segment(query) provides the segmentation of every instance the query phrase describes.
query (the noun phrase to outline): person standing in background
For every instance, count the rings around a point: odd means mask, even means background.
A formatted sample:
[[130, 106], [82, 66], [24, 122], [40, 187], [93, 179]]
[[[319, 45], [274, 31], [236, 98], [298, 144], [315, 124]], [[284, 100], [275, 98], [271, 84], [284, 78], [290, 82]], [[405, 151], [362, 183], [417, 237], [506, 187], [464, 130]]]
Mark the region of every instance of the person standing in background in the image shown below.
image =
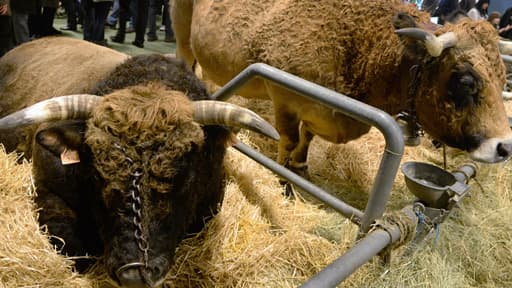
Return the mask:
[[429, 12], [432, 16], [434, 12], [435, 12], [437, 7], [439, 3], [439, 0], [424, 0], [421, 6], [421, 10]]
[[162, 7], [163, 5], [162, 19], [164, 23], [165, 29], [165, 37], [164, 42], [175, 42], [175, 39], [171, 24], [171, 20], [169, 14], [169, 2], [166, 0], [149, 0], [148, 28], [147, 41], [154, 41], [158, 40], [156, 33], [156, 17], [158, 13], [162, 11]]
[[474, 20], [486, 20], [488, 17], [488, 9], [490, 2], [490, 0], [479, 0], [475, 5], [475, 7], [471, 8], [468, 12], [468, 17], [469, 17]]
[[105, 27], [105, 22], [108, 15], [109, 10], [112, 5], [112, 0], [81, 0], [81, 5], [83, 13], [83, 39], [94, 43], [103, 46], [107, 46], [107, 41], [104, 37]]
[[459, 10], [459, 5], [458, 0], [441, 0], [437, 9], [432, 15], [434, 17], [438, 17], [438, 24], [443, 25], [444, 25], [448, 16]]
[[148, 8], [149, 4], [148, 0], [119, 0], [119, 27], [116, 34], [110, 38], [114, 42], [120, 43], [124, 43], [126, 31], [126, 22], [128, 21], [130, 14], [130, 1], [136, 1], [137, 5], [137, 13], [134, 18], [135, 34], [136, 32], [135, 39], [132, 43], [135, 47], [144, 48], [144, 37], [148, 20]]
[[501, 16], [499, 24], [499, 29], [498, 31], [501, 37], [508, 38], [506, 39], [512, 40], [512, 6], [505, 11], [505, 13]]
[[80, 3], [76, 0], [63, 0], [61, 1], [63, 5], [67, 15], [67, 25], [63, 27], [59, 28], [62, 30], [66, 30], [77, 31], [77, 22], [78, 24], [80, 18], [79, 7]]
[[29, 28], [28, 23], [28, 19], [30, 14], [35, 14], [37, 10], [37, 0], [11, 0], [10, 4], [12, 29], [13, 43], [16, 46], [28, 41], [31, 40]]
[[460, 8], [466, 13], [473, 8], [474, 8], [475, 4], [475, 0], [461, 0], [459, 3]]

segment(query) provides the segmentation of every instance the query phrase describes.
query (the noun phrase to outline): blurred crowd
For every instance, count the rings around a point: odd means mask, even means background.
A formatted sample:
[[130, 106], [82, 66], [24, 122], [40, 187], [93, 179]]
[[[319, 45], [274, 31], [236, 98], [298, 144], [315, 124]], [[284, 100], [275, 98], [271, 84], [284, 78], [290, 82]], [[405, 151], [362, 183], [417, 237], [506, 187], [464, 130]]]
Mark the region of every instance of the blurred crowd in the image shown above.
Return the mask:
[[[108, 41], [119, 43], [124, 43], [126, 33], [135, 33], [135, 38], [131, 44], [143, 49], [145, 41], [155, 41], [159, 40], [156, 32], [158, 28], [165, 31], [164, 42], [175, 42], [169, 15], [169, 0], [6, 0], [0, 0], [0, 56], [19, 44], [41, 37], [62, 34], [61, 30], [79, 31], [79, 26], [83, 33], [83, 39], [104, 46], [108, 46]], [[472, 19], [489, 21], [497, 30], [500, 36], [504, 38], [512, 39], [512, 7], [508, 8], [502, 15], [499, 11], [488, 12], [490, 0], [403, 0], [427, 12], [437, 19], [437, 23], [442, 25], [446, 22], [454, 22], [461, 17], [468, 17]], [[58, 29], [54, 27], [54, 19], [59, 7], [64, 9], [67, 19], [67, 25]], [[108, 39], [105, 38], [105, 26], [117, 29], [117, 33]], [[161, 15], [162, 23], [157, 25], [157, 15]]]
[[[83, 39], [99, 45], [108, 46], [108, 41], [124, 43], [126, 33], [135, 33], [135, 38], [130, 44], [143, 49], [145, 41], [155, 41], [159, 40], [156, 32], [158, 28], [166, 32], [164, 42], [174, 42], [175, 40], [171, 25], [171, 20], [169, 16], [169, 0], [0, 0], [0, 57], [14, 47], [30, 40], [42, 37], [62, 34], [61, 30], [78, 31], [83, 32]], [[59, 9], [64, 11], [67, 18], [67, 26], [54, 28], [54, 20]], [[116, 34], [109, 39], [105, 39], [105, 30], [106, 26], [117, 30]], [[160, 17], [162, 21], [160, 26], [157, 21]]]
[[468, 17], [474, 20], [485, 20], [490, 22], [496, 29], [501, 37], [509, 39], [512, 39], [512, 7], [510, 7], [502, 14], [498, 11], [493, 11], [489, 13], [490, 0], [407, 0], [406, 2], [416, 6], [420, 9], [429, 12], [433, 17], [437, 18], [437, 23], [442, 25], [446, 22], [456, 22], [461, 17]]

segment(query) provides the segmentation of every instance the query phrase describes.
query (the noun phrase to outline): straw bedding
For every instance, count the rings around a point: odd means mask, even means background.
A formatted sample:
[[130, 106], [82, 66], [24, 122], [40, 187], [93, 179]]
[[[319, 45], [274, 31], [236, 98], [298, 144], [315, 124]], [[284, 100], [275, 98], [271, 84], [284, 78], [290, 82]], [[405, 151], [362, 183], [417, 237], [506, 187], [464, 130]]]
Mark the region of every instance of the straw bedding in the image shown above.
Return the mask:
[[[226, 197], [220, 214], [209, 223], [206, 230], [192, 238], [186, 239], [177, 251], [176, 264], [167, 277], [166, 287], [296, 287], [338, 257], [352, 245], [358, 228], [342, 217], [306, 196], [291, 200], [281, 197], [282, 188], [273, 174], [231, 148], [226, 159], [228, 173]], [[509, 162], [492, 165], [481, 165], [477, 173], [476, 181], [472, 181], [471, 197], [467, 198], [448, 221], [442, 224], [437, 240], [433, 238], [405, 256], [405, 248], [396, 249], [390, 267], [385, 267], [374, 261], [364, 265], [343, 283], [343, 287], [512, 287], [512, 167]], [[38, 229], [34, 207], [29, 162], [17, 166], [15, 156], [0, 151], [0, 191], [2, 198], [0, 207], [0, 287], [108, 287], [100, 264], [92, 273], [81, 275], [73, 272], [70, 259], [59, 255], [49, 244], [44, 229]], [[357, 140], [344, 145], [334, 145], [316, 138], [312, 143], [308, 161], [310, 176], [314, 183], [337, 195], [356, 207], [364, 208], [384, 145], [383, 137], [373, 128], [370, 133]], [[414, 160], [443, 165], [442, 150], [434, 148], [426, 135], [418, 148], [406, 148], [403, 161]], [[388, 207], [389, 211], [399, 209], [414, 199], [406, 190], [400, 171], [397, 176]], [[267, 155], [275, 158], [277, 144], [253, 134], [244, 132], [238, 136]], [[236, 98], [232, 100], [254, 109], [270, 120], [271, 103]], [[453, 170], [467, 161], [463, 153], [447, 148], [448, 170]], [[512, 116], [512, 103], [506, 103], [507, 113]]]

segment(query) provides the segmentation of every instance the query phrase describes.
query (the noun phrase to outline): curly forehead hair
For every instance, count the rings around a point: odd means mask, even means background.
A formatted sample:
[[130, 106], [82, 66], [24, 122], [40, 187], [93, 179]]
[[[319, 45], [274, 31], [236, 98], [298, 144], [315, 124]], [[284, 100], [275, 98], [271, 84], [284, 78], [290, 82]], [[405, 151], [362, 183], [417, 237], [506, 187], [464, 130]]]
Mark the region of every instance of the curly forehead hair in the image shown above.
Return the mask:
[[162, 180], [171, 179], [176, 173], [173, 163], [177, 159], [195, 147], [200, 147], [204, 141], [204, 135], [200, 125], [193, 121], [191, 103], [183, 93], [178, 91], [166, 91], [163, 86], [156, 84], [141, 86], [135, 86], [109, 94], [98, 106], [88, 124], [86, 135], [86, 141], [93, 153], [95, 166], [107, 184], [107, 191], [112, 189], [123, 190], [129, 182], [130, 174], [136, 170], [152, 177], [144, 177], [142, 184], [151, 189], [164, 193]]

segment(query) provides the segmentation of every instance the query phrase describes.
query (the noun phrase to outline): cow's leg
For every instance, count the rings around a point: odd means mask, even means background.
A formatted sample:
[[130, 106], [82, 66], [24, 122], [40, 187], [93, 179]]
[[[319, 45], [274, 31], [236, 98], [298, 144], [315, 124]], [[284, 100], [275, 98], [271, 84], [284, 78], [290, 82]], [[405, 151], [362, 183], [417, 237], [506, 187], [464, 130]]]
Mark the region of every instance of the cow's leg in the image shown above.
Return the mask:
[[291, 152], [295, 149], [299, 141], [299, 126], [300, 122], [296, 115], [292, 112], [287, 110], [285, 106], [282, 106], [277, 103], [274, 103], [275, 119], [275, 123], [277, 131], [280, 135], [278, 146], [278, 153], [277, 162], [282, 165], [287, 167], [289, 166], [290, 156]]
[[308, 153], [309, 145], [315, 135], [307, 129], [306, 125], [300, 125], [299, 136], [299, 142], [295, 149], [292, 151], [289, 163], [289, 166], [297, 173], [306, 178], [309, 178], [307, 172], [307, 157]]
[[176, 0], [171, 2], [170, 9], [170, 13], [172, 24], [173, 31], [176, 39], [176, 57], [185, 61], [189, 67], [192, 67], [195, 59], [191, 48], [190, 41], [191, 30], [193, 9], [193, 0]]
[[[280, 108], [280, 106], [274, 103], [276, 127], [277, 130], [280, 135], [278, 146], [278, 153], [277, 162], [295, 172], [294, 168], [290, 166], [290, 155], [297, 145], [299, 140], [299, 126], [300, 122], [295, 114]], [[287, 197], [294, 195], [293, 189], [290, 183], [285, 179], [281, 179], [280, 184], [284, 185], [285, 189], [284, 194]]]

